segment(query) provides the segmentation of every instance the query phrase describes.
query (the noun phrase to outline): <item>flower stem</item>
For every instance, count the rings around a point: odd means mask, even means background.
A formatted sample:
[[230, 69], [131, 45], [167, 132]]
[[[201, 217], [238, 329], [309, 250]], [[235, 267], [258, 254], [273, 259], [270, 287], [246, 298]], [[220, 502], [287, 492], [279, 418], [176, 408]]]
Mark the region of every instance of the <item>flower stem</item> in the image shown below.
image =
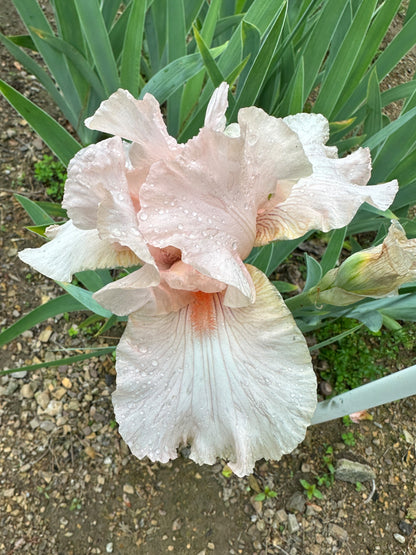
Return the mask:
[[315, 305], [317, 298], [317, 294], [318, 292], [316, 287], [312, 287], [312, 288], [305, 292], [303, 292], [296, 296], [291, 298], [285, 299], [285, 303], [292, 313], [297, 310], [307, 306]]

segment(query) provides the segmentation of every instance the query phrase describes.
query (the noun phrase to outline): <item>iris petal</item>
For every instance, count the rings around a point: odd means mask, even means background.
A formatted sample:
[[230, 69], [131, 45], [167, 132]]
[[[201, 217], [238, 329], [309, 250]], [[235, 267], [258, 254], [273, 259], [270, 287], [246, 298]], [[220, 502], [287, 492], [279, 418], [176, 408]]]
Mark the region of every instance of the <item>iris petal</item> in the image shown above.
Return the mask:
[[371, 161], [368, 149], [361, 149], [342, 159], [338, 159], [335, 147], [328, 147], [324, 145], [329, 135], [329, 126], [327, 120], [319, 114], [299, 114], [287, 117], [283, 120], [300, 138], [303, 148], [313, 166], [313, 172], [310, 176], [301, 178], [291, 189], [287, 190], [283, 198], [276, 197], [278, 203], [258, 213], [256, 245], [260, 246], [275, 240], [294, 239], [313, 229], [327, 231], [345, 226], [350, 222], [361, 205], [366, 202], [382, 210], [388, 209], [398, 189], [397, 181], [371, 186], [365, 186], [370, 176]]
[[20, 259], [48, 277], [59, 281], [70, 282], [73, 274], [80, 271], [121, 266], [134, 266], [140, 262], [136, 255], [129, 249], [124, 249], [100, 238], [97, 230], [82, 230], [74, 226], [71, 220], [60, 226], [56, 225], [47, 228], [46, 233], [51, 240], [38, 248], [31, 248], [25, 249], [18, 254]]
[[258, 269], [247, 267], [256, 287], [257, 296], [254, 304], [243, 308], [231, 309], [222, 303], [222, 294], [195, 293], [193, 303], [175, 313], [150, 317], [137, 312], [130, 316], [128, 326], [117, 350], [117, 389], [113, 396], [116, 417], [120, 426], [120, 432], [134, 454], [140, 458], [145, 456], [164, 462], [176, 457], [178, 446], [191, 443], [191, 458], [199, 463], [214, 463], [217, 457], [227, 458], [234, 473], [241, 476], [251, 472], [256, 460], [262, 457], [277, 459], [294, 449], [303, 438], [316, 404], [316, 383], [306, 343], [279, 294]]

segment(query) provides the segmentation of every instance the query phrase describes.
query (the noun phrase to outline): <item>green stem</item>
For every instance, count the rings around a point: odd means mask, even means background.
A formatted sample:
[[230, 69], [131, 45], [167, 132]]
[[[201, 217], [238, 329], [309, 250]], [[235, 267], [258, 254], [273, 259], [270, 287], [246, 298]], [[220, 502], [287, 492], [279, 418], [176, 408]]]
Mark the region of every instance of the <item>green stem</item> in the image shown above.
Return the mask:
[[292, 313], [297, 310], [307, 306], [315, 305], [317, 298], [317, 287], [313, 287], [305, 292], [303, 292], [296, 296], [291, 298], [285, 299], [285, 303]]

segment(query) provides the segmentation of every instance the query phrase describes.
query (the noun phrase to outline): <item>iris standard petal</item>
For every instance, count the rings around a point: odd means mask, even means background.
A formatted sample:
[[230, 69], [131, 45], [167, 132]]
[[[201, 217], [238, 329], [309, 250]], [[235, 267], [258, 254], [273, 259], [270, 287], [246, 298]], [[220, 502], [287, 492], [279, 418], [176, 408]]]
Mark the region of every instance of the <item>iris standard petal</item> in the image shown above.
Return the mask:
[[134, 251], [141, 261], [148, 263], [154, 262], [139, 231], [134, 201], [131, 197], [124, 145], [119, 137], [114, 137], [96, 144], [88, 146], [75, 155], [69, 165], [64, 197], [62, 205], [66, 209], [75, 226], [81, 229], [98, 229], [100, 238], [111, 243], [117, 242]]
[[142, 145], [148, 154], [153, 157], [152, 153], [155, 149], [162, 154], [171, 146], [176, 146], [175, 138], [169, 136], [157, 101], [151, 94], [146, 94], [142, 100], [136, 100], [127, 90], [119, 89], [103, 102], [93, 116], [85, 120], [85, 125], [91, 129], [98, 130], [110, 134], [115, 135]]
[[198, 463], [214, 463], [217, 457], [228, 459], [230, 467], [239, 477], [250, 473], [256, 460], [263, 457], [277, 459], [294, 449], [303, 439], [316, 405], [316, 381], [306, 343], [279, 294], [258, 269], [248, 267], [257, 291], [256, 303], [243, 308], [231, 309], [223, 305], [222, 294], [195, 293], [193, 303], [178, 312], [151, 317], [136, 313], [132, 314], [117, 350], [117, 389], [113, 396], [116, 417], [121, 434], [135, 455], [165, 462], [176, 457], [178, 446], [191, 444], [190, 457]]
[[68, 168], [68, 173], [62, 205], [67, 211], [69, 217], [79, 229], [97, 229], [97, 212], [99, 204], [103, 200], [106, 191], [127, 189], [126, 162], [124, 150], [121, 139], [116, 136], [96, 144], [91, 145], [79, 151], [70, 162]]
[[25, 249], [19, 253], [19, 258], [24, 262], [30, 265], [35, 269], [48, 277], [59, 281], [70, 282], [74, 273], [86, 270], [92, 270], [102, 268], [110, 268], [120, 266], [131, 266], [136, 265], [140, 262], [136, 255], [130, 250], [101, 239], [97, 230], [82, 230], [74, 226], [71, 220], [60, 226], [54, 225], [46, 229], [46, 234], [51, 240], [38, 248], [31, 248]]
[[225, 113], [228, 106], [228, 91], [229, 85], [224, 81], [214, 92], [208, 104], [205, 117], [204, 126], [220, 132], [224, 131], [226, 124], [226, 120]]
[[247, 297], [247, 302], [254, 300], [252, 283], [241, 262], [250, 252], [254, 241], [256, 216], [255, 191], [251, 184], [240, 180], [241, 156], [241, 139], [228, 137], [223, 134], [204, 128], [197, 137], [186, 144], [182, 155], [174, 160], [154, 164], [145, 183], [140, 190], [141, 210], [139, 214], [140, 229], [148, 243], [160, 248], [173, 246], [181, 250], [183, 262], [191, 265], [201, 273], [241, 290], [242, 295]]
[[261, 109], [256, 107], [242, 108], [238, 114], [238, 119], [241, 136], [244, 142], [244, 154], [242, 158], [243, 172], [243, 178], [252, 186], [256, 193], [256, 208], [261, 208], [274, 198], [274, 202], [282, 197], [283, 192], [292, 186], [302, 177], [309, 176], [312, 172], [312, 166], [303, 149], [301, 141], [295, 132], [281, 119], [270, 116]]

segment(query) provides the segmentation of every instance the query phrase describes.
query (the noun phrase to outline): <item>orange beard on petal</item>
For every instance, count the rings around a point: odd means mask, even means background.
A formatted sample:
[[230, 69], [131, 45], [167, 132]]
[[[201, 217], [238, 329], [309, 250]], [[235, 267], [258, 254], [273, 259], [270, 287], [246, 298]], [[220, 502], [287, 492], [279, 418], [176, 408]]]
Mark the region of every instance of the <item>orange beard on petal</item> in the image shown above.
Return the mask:
[[218, 293], [206, 293], [199, 291], [191, 293], [195, 300], [189, 306], [189, 315], [194, 332], [198, 335], [206, 334], [215, 330], [217, 326], [214, 297]]

